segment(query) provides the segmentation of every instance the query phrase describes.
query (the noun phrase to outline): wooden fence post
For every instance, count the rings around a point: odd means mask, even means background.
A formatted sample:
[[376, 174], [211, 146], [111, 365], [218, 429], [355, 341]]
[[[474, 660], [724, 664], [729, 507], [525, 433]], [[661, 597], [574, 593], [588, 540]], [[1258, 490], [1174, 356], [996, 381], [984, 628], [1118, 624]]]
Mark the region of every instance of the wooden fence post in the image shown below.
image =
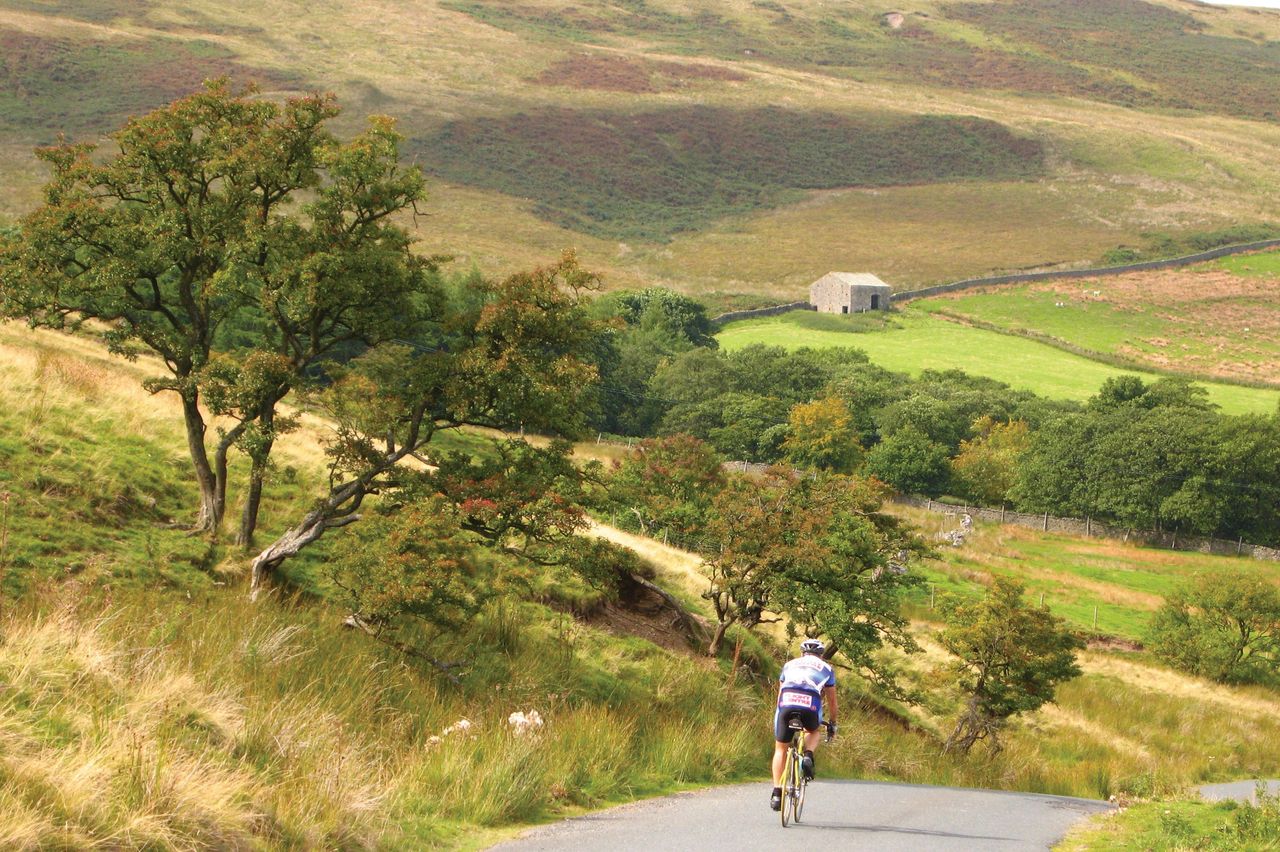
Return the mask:
[[1046, 510], [1044, 517], [1043, 526], [1043, 531], [1048, 531], [1049, 525], [1049, 514]]
[[1091, 525], [1091, 520], [1090, 516], [1086, 515], [1086, 536], [1090, 538], [1092, 534]]
[[1001, 510], [1001, 523], [1004, 524], [1006, 517], [1006, 504], [1002, 503]]

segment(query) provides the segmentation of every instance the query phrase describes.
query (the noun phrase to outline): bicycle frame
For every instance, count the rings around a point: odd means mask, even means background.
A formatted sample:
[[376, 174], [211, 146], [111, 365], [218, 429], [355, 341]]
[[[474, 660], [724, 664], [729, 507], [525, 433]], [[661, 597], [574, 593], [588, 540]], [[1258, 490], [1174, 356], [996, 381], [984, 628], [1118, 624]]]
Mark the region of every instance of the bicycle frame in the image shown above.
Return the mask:
[[788, 746], [782, 777], [782, 804], [780, 815], [782, 827], [787, 827], [789, 819], [799, 823], [808, 782], [802, 771], [803, 746], [807, 732], [797, 719], [791, 719], [787, 725], [794, 733]]

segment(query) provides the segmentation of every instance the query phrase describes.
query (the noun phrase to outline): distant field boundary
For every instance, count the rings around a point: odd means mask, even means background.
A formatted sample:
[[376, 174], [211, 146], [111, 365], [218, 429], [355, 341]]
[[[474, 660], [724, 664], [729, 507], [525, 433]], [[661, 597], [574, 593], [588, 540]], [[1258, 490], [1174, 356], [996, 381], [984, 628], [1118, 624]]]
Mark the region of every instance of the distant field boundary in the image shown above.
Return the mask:
[[813, 308], [808, 301], [804, 300], [790, 303], [762, 308], [727, 312], [714, 317], [710, 321], [712, 325], [719, 326], [731, 322], [744, 319], [778, 315], [795, 310], [809, 310]]
[[892, 297], [894, 303], [903, 302], [943, 293], [964, 290], [983, 286], [1010, 283], [1023, 283], [1063, 278], [1083, 278], [1116, 275], [1139, 271], [1178, 267], [1240, 253], [1280, 246], [1280, 238], [1221, 247], [1202, 252], [1178, 257], [1113, 266], [1083, 269], [1021, 273], [970, 279], [908, 291], [894, 293]]
[[1002, 508], [957, 505], [915, 496], [901, 495], [893, 498], [894, 502], [944, 514], [968, 514], [975, 518], [1006, 524], [1012, 524], [1044, 531], [1131, 541], [1150, 547], [1225, 556], [1247, 556], [1258, 560], [1280, 561], [1280, 549], [1251, 544], [1240, 539], [1232, 541], [1179, 534], [1175, 532], [1151, 530], [1139, 530], [1113, 525], [1087, 518], [1083, 519], [1019, 512]]
[[[1179, 267], [1231, 255], [1280, 246], [1280, 238], [1221, 247], [1184, 256], [1114, 266], [1083, 269], [1020, 273], [969, 279], [912, 290], [892, 293], [893, 303], [900, 303], [943, 293], [958, 291], [990, 285], [1033, 282], [1061, 278], [1083, 278], [1116, 275], [1139, 271]], [[727, 312], [709, 320], [716, 327], [738, 320], [778, 315], [794, 310], [811, 309], [810, 303], [806, 300], [762, 308]]]

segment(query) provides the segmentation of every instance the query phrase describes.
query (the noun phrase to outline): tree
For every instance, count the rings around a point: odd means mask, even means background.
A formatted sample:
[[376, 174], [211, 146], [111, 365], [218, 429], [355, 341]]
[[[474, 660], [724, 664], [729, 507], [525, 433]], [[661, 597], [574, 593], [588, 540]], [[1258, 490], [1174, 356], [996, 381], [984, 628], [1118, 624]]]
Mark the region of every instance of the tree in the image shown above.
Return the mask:
[[1018, 463], [1030, 442], [1029, 428], [1024, 421], [1001, 423], [985, 416], [974, 424], [975, 439], [961, 442], [959, 454], [951, 461], [956, 481], [970, 499], [989, 505], [1006, 502], [1017, 480]]
[[[495, 443], [491, 453], [475, 459], [463, 453], [449, 453], [435, 469], [401, 472], [405, 482], [381, 503], [370, 521], [338, 539], [335, 558], [327, 563], [327, 572], [351, 612], [348, 622], [406, 653], [426, 657], [405, 627], [409, 621], [448, 631], [463, 626], [494, 593], [496, 582], [521, 579], [519, 572], [506, 569], [506, 563], [519, 561], [537, 568], [565, 568], [597, 587], [616, 588], [622, 573], [635, 567], [608, 550], [608, 544], [579, 536], [587, 522], [581, 503], [583, 483], [596, 471], [575, 466], [570, 443], [556, 440], [542, 449], [520, 439]], [[479, 555], [486, 550], [518, 558], [501, 561]]]
[[802, 476], [775, 468], [760, 478], [734, 477], [716, 497], [703, 545], [710, 585], [705, 595], [716, 609], [717, 625], [707, 651], [717, 653], [728, 629], [736, 624], [749, 629], [787, 616], [796, 629], [831, 638], [832, 653], [840, 652], [865, 676], [891, 694], [904, 697], [886, 663], [874, 653], [888, 643], [908, 651], [917, 649], [899, 608], [902, 591], [920, 579], [906, 571], [906, 559], [924, 548], [912, 532], [878, 509], [883, 495], [872, 483], [844, 476], [824, 474]]
[[1149, 644], [1157, 656], [1182, 669], [1223, 683], [1275, 682], [1280, 673], [1280, 590], [1262, 576], [1238, 571], [1222, 571], [1201, 575], [1175, 591], [1157, 611], [1150, 626]]
[[[23, 220], [19, 235], [0, 248], [0, 311], [43, 326], [72, 327], [92, 319], [106, 324], [105, 339], [113, 352], [131, 357], [140, 348], [159, 355], [167, 374], [146, 381], [148, 390], [173, 392], [180, 398], [199, 498], [197, 529], [217, 531], [227, 504], [227, 452], [238, 444], [250, 454], [253, 470], [240, 539], [251, 540], [265, 466], [282, 424], [275, 420], [276, 406], [314, 364], [350, 341], [370, 345], [409, 333], [420, 313], [433, 261], [411, 255], [408, 235], [387, 218], [423, 197], [422, 173], [397, 166], [398, 138], [389, 119], [373, 118], [366, 133], [342, 145], [323, 128], [339, 111], [331, 96], [298, 97], [280, 105], [253, 97], [252, 89], [236, 95], [221, 81], [129, 123], [113, 136], [114, 150], [104, 157], [90, 144], [63, 144], [36, 152], [53, 170], [43, 205]], [[210, 456], [204, 394], [220, 399], [219, 413], [232, 415], [238, 423], [218, 437]], [[220, 351], [220, 342], [234, 336], [250, 341], [246, 351]], [[230, 335], [234, 328], [258, 328], [249, 335]]]
[[596, 277], [580, 268], [572, 252], [567, 252], [557, 265], [511, 276], [498, 283], [480, 282], [481, 295], [465, 309], [449, 313], [438, 347], [382, 344], [356, 359], [314, 398], [336, 425], [335, 437], [327, 448], [330, 472], [328, 493], [302, 518], [255, 557], [252, 565], [255, 591], [279, 565], [322, 537], [326, 531], [359, 521], [365, 499], [372, 494], [395, 494], [417, 480], [407, 463], [433, 460], [423, 454], [440, 431], [468, 424], [502, 429], [520, 426], [553, 434], [576, 434], [586, 422], [596, 373], [588, 358], [598, 329], [586, 316], [583, 294], [599, 285]]
[[921, 493], [936, 497], [945, 490], [950, 479], [950, 460], [945, 446], [933, 440], [913, 426], [905, 426], [867, 452], [866, 472], [889, 484], [902, 493]]
[[692, 347], [717, 348], [714, 329], [703, 305], [695, 300], [667, 288], [653, 287], [638, 291], [615, 291], [603, 296], [593, 305], [592, 314], [600, 318], [615, 316], [622, 318], [628, 326], [636, 327], [647, 323], [663, 325]]
[[782, 445], [788, 461], [800, 467], [827, 470], [840, 473], [852, 473], [862, 460], [862, 449], [849, 412], [842, 401], [835, 397], [827, 397], [810, 403], [797, 404], [790, 410], [788, 434]]
[[946, 752], [954, 749], [966, 754], [978, 741], [986, 739], [993, 751], [999, 749], [998, 734], [1015, 714], [1030, 712], [1053, 700], [1058, 685], [1081, 674], [1075, 653], [1084, 643], [1067, 629], [1063, 619], [1052, 615], [1046, 607], [1032, 607], [1023, 601], [1023, 586], [1012, 579], [999, 577], [982, 600], [968, 603], [955, 599], [944, 600], [942, 610], [947, 625], [939, 635], [940, 644], [958, 658], [950, 668], [964, 697], [964, 706], [956, 725], [943, 748]]
[[714, 495], [724, 487], [726, 477], [720, 458], [708, 444], [688, 435], [675, 435], [642, 441], [634, 451], [618, 465], [609, 482], [610, 503], [625, 512], [635, 512], [643, 533], [666, 528], [684, 537], [700, 534], [708, 520]]
[[351, 612], [354, 621], [376, 637], [405, 647], [407, 643], [395, 638], [400, 621], [405, 615], [439, 628], [454, 628], [466, 622], [477, 610], [487, 595], [474, 554], [474, 543], [463, 534], [447, 504], [439, 498], [419, 502], [393, 513], [381, 513], [353, 534], [341, 537], [325, 570], [339, 591], [339, 599]]

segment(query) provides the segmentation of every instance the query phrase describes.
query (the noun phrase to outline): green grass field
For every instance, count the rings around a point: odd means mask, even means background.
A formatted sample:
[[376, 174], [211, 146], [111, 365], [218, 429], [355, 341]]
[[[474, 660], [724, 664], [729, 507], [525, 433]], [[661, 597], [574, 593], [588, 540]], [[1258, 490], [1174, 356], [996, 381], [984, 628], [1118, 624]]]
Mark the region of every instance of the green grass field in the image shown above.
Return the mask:
[[[1013, 577], [1024, 583], [1030, 595], [1083, 631], [1142, 642], [1150, 616], [1166, 596], [1181, 583], [1202, 572], [1219, 571], [1255, 573], [1280, 583], [1280, 565], [1265, 561], [1145, 548], [1107, 539], [1092, 539], [979, 522], [963, 548], [940, 547], [940, 560], [928, 564], [926, 570], [935, 595], [951, 593], [967, 596], [978, 595], [994, 574]], [[895, 508], [929, 534], [957, 528], [958, 516]], [[913, 601], [922, 615], [927, 615], [929, 590], [917, 590]]]
[[1280, 385], [1280, 319], [1275, 310], [1275, 301], [1280, 292], [1280, 251], [1229, 257], [1190, 268], [1132, 273], [1123, 276], [1051, 281], [1027, 285], [1001, 286], [922, 299], [911, 308], [1014, 332], [1049, 337], [1082, 351], [1133, 364], [1201, 376]]
[[[926, 369], [958, 369], [996, 379], [1016, 388], [1029, 390], [1048, 397], [1083, 400], [1093, 395], [1107, 378], [1131, 372], [1094, 361], [1036, 341], [962, 325], [929, 314], [927, 310], [911, 306], [894, 316], [891, 325], [882, 331], [850, 333], [804, 328], [803, 312], [727, 324], [716, 336], [721, 346], [730, 351], [755, 343], [789, 348], [855, 347], [866, 352], [873, 362], [892, 370], [915, 375]], [[1204, 382], [1211, 400], [1229, 414], [1272, 413], [1280, 402], [1280, 391]]]

